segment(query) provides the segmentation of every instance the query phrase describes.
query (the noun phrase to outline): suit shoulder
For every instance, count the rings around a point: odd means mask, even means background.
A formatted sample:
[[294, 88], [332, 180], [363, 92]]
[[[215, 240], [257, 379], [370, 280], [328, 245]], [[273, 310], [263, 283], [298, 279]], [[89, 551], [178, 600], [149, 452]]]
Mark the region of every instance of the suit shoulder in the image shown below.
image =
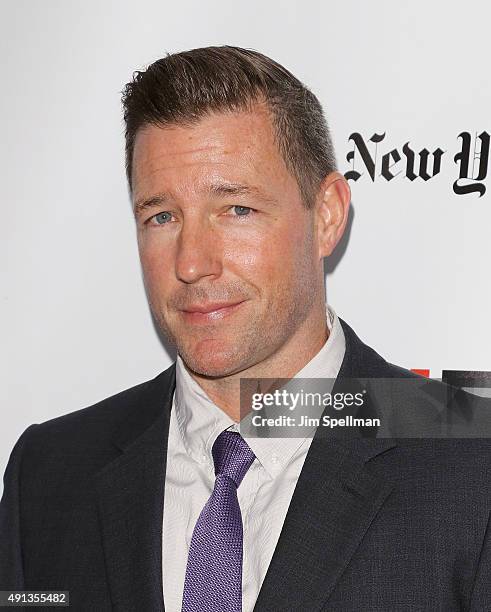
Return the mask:
[[29, 428], [29, 449], [37, 454], [44, 450], [54, 453], [74, 452], [77, 447], [88, 450], [95, 445], [99, 447], [103, 446], [119, 432], [122, 426], [137, 429], [143, 429], [152, 422], [163, 405], [163, 398], [174, 382], [174, 363], [169, 368], [154, 378], [117, 393], [92, 405], [34, 425]]
[[385, 363], [393, 378], [399, 378], [410, 379], [414, 380], [417, 379], [424, 380], [428, 380], [424, 376], [395, 364], [386, 361]]
[[389, 362], [370, 346], [364, 343], [350, 326], [341, 317], [339, 320], [343, 329], [346, 345], [345, 359], [340, 374], [347, 375], [354, 378], [390, 378], [421, 379], [423, 377], [407, 369], [395, 364]]

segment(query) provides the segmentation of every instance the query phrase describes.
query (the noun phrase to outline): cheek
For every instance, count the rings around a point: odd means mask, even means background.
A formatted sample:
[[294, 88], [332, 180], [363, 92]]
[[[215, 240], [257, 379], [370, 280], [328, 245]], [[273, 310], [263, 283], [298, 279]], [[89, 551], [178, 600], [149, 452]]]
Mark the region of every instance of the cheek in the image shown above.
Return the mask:
[[173, 268], [172, 264], [169, 258], [169, 250], [161, 245], [155, 244], [150, 245], [148, 242], [138, 244], [140, 260], [147, 290], [153, 293], [168, 286], [170, 287], [171, 279], [170, 275]]
[[225, 267], [237, 272], [241, 276], [265, 290], [269, 287], [274, 291], [277, 286], [293, 283], [296, 277], [298, 283], [299, 269], [310, 269], [313, 259], [311, 232], [303, 223], [285, 223], [274, 227], [274, 231], [249, 233], [246, 237], [235, 236], [224, 245], [224, 262], [227, 262]]

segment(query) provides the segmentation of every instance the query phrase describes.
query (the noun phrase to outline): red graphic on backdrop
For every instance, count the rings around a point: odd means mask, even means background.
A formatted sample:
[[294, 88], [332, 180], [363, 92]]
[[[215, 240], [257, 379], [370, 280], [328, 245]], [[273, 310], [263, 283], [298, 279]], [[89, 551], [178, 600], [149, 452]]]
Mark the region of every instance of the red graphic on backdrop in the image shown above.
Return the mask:
[[422, 376], [429, 378], [430, 376], [430, 370], [428, 369], [422, 369], [412, 368], [411, 371]]

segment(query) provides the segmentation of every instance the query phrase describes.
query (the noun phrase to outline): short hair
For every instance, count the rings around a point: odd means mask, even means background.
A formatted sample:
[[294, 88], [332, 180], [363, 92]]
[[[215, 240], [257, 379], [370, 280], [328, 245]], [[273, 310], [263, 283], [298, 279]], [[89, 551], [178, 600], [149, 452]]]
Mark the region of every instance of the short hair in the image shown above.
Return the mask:
[[313, 93], [283, 66], [257, 51], [231, 46], [211, 46], [168, 55], [152, 63], [145, 71], [134, 71], [132, 81], [124, 86], [122, 98], [125, 124], [126, 156], [126, 171], [130, 192], [132, 191], [132, 169], [135, 138], [139, 129], [148, 125], [163, 127], [171, 125], [192, 125], [208, 114], [216, 112], [251, 110], [255, 102], [265, 102], [272, 116], [275, 141], [288, 169], [297, 181], [304, 205], [308, 208], [312, 206], [323, 178], [336, 169], [335, 154], [327, 123], [320, 102]]

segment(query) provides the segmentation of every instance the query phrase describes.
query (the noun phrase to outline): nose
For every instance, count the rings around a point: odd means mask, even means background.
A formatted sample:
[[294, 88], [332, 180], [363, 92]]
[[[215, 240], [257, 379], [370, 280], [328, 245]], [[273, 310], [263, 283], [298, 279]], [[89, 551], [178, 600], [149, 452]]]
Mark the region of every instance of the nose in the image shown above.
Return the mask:
[[175, 263], [175, 272], [178, 279], [186, 283], [195, 283], [204, 277], [213, 276], [219, 277], [223, 269], [220, 254], [220, 241], [214, 228], [206, 220], [195, 218], [188, 218], [182, 225], [177, 244]]

